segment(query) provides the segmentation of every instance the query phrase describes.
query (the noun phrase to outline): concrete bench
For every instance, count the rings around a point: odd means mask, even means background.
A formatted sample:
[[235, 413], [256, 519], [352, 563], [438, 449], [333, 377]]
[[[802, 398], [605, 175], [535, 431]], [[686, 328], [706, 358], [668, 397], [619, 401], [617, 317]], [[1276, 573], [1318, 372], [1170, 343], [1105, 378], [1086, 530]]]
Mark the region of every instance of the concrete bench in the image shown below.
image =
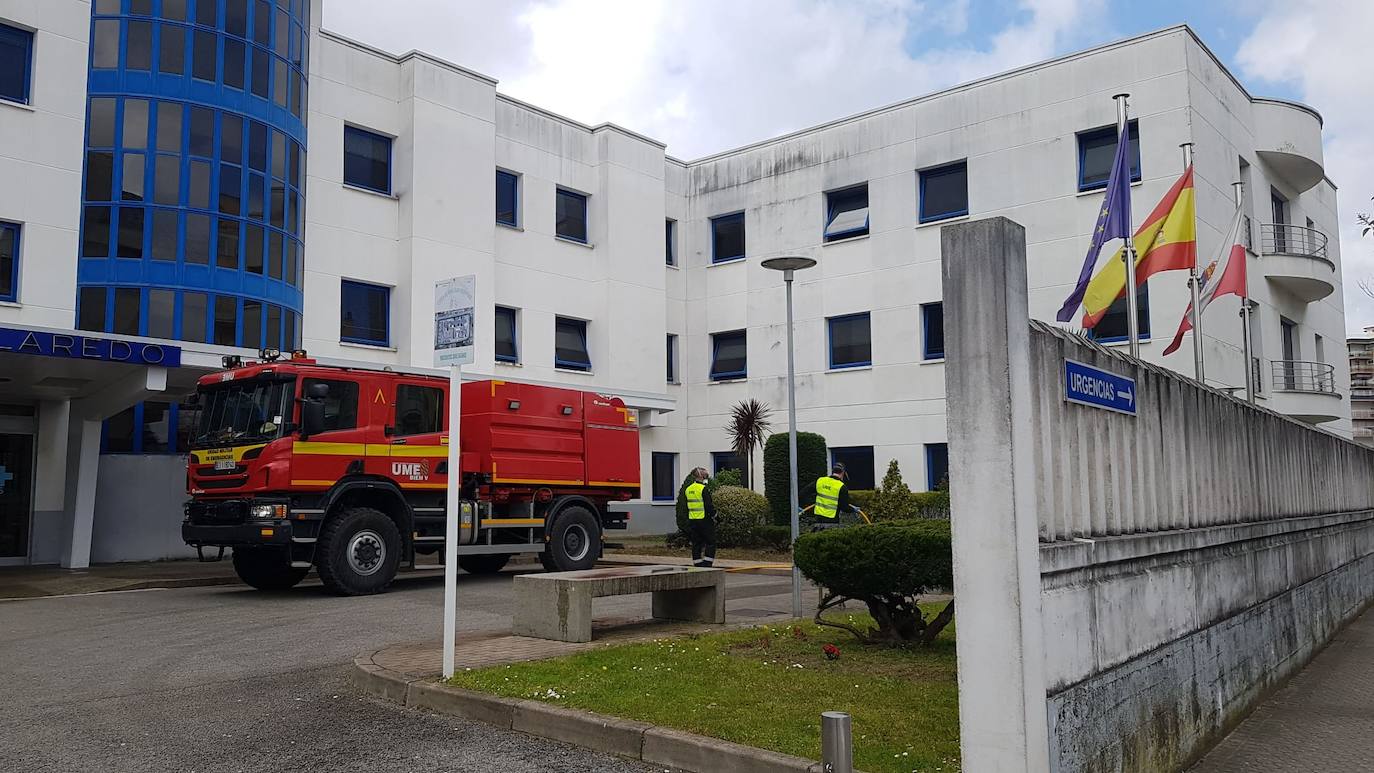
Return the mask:
[[720, 624], [725, 622], [724, 602], [725, 570], [677, 566], [637, 566], [554, 573], [520, 575], [514, 578], [515, 609], [512, 632], [517, 635], [571, 642], [591, 641], [592, 598], [652, 592], [652, 617], [658, 619], [695, 621]]

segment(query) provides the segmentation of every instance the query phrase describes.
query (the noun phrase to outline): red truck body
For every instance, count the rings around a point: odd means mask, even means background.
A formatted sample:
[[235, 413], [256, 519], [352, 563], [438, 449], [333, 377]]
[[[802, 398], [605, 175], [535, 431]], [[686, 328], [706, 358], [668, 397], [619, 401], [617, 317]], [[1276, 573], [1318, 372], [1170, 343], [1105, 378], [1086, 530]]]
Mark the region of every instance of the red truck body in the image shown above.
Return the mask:
[[431, 376], [323, 365], [298, 356], [232, 368], [200, 379], [197, 395], [201, 414], [188, 460], [188, 500], [182, 536], [193, 547], [230, 547], [241, 578], [260, 588], [292, 586], [314, 565], [327, 585], [341, 593], [369, 593], [385, 588], [400, 561], [414, 562], [415, 554], [443, 550], [470, 571], [497, 571], [513, 553], [537, 553], [549, 569], [587, 568], [599, 557], [604, 529], [625, 528], [626, 514], [611, 512], [607, 505], [639, 496], [638, 416], [618, 398], [568, 389], [495, 380], [463, 383], [460, 458], [462, 527], [458, 546], [444, 545], [448, 466], [448, 380]]

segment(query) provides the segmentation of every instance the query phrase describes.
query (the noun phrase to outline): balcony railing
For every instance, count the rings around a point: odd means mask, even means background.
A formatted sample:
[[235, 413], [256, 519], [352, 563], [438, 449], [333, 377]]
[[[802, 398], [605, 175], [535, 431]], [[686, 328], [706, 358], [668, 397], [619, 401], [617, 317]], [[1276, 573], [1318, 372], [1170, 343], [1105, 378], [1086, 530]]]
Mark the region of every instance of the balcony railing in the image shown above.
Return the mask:
[[1262, 253], [1267, 254], [1285, 254], [1312, 258], [1330, 262], [1327, 252], [1328, 237], [1317, 229], [1285, 224], [1261, 224]]
[[1275, 389], [1294, 392], [1302, 392], [1324, 394], [1335, 394], [1334, 377], [1334, 366], [1325, 363], [1315, 362], [1282, 360], [1273, 362], [1273, 384]]

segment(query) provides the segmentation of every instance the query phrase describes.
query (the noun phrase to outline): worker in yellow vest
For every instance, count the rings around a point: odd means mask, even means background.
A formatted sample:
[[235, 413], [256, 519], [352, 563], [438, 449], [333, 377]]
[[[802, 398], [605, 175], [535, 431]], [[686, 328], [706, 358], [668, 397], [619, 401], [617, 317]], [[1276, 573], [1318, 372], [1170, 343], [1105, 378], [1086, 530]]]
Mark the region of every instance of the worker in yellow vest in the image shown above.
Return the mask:
[[685, 487], [684, 492], [687, 505], [688, 531], [692, 548], [694, 567], [712, 567], [716, 551], [715, 520], [715, 510], [710, 491], [706, 486], [709, 476], [705, 468], [699, 467], [693, 470], [693, 481]]
[[850, 504], [847, 483], [848, 477], [844, 465], [837, 462], [832, 467], [831, 474], [817, 479], [815, 497], [811, 521], [813, 529], [826, 528], [840, 524], [840, 514], [856, 514], [859, 509]]

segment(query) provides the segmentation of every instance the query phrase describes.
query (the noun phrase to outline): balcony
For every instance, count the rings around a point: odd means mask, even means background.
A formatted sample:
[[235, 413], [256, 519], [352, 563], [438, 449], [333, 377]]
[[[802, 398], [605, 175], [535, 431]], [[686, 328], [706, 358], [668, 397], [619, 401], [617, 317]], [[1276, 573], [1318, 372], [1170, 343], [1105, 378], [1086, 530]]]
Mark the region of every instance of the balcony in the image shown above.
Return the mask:
[[1310, 424], [1319, 424], [1340, 419], [1341, 395], [1335, 391], [1334, 376], [1334, 366], [1325, 363], [1286, 360], [1272, 362], [1272, 383], [1275, 399], [1274, 408], [1280, 412]]
[[1259, 98], [1254, 100], [1255, 138], [1256, 155], [1275, 172], [1299, 192], [1305, 192], [1320, 183], [1324, 176], [1324, 163], [1321, 136], [1322, 120], [1319, 114], [1310, 107], [1289, 101]]
[[1261, 229], [1261, 253], [1264, 257], [1262, 268], [1266, 279], [1305, 303], [1312, 303], [1334, 293], [1337, 269], [1327, 253], [1327, 236], [1317, 229], [1285, 224], [1262, 224]]

